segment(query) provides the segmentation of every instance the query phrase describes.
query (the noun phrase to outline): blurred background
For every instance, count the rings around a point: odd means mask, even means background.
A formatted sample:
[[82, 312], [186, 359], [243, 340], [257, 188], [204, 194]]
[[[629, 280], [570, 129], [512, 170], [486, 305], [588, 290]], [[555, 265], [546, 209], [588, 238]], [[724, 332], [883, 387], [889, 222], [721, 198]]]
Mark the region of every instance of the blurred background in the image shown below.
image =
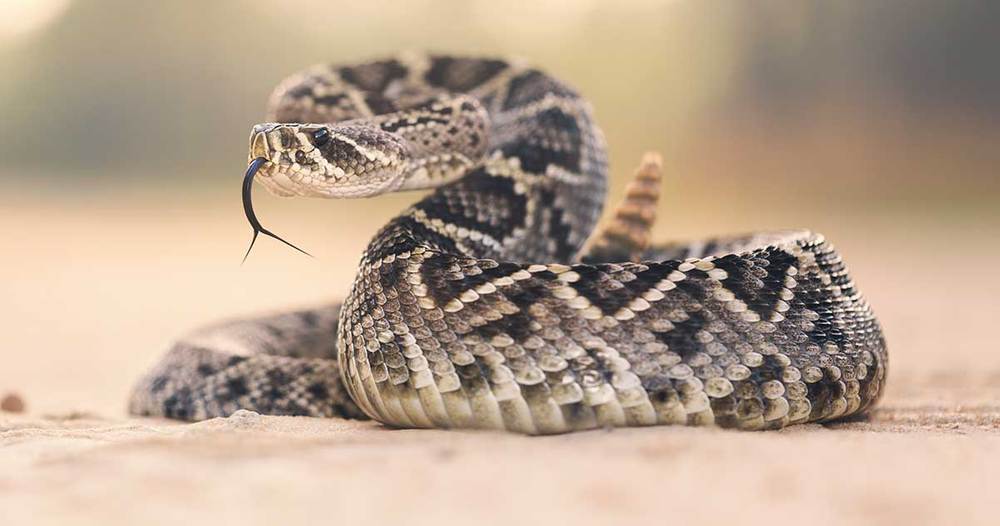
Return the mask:
[[267, 94], [284, 76], [314, 63], [358, 61], [406, 50], [524, 57], [575, 86], [592, 102], [610, 145], [613, 199], [617, 199], [643, 150], [660, 150], [666, 157], [667, 182], [657, 235], [682, 238], [763, 228], [806, 227], [823, 232], [841, 249], [858, 282], [884, 321], [892, 353], [888, 396], [940, 382], [1000, 382], [1000, 354], [992, 336], [1000, 290], [995, 279], [1000, 203], [1000, 3], [974, 0], [768, 0], [764, 1], [544, 0], [516, 4], [483, 0], [134, 2], [125, 0], [2, 0], [0, 29], [0, 392], [18, 392], [32, 411], [121, 414], [129, 385], [157, 356], [171, 336], [213, 319], [329, 300], [346, 292], [362, 249], [378, 227], [419, 196], [408, 194], [363, 201], [282, 200], [259, 192], [257, 208], [264, 223], [317, 256], [311, 260], [265, 238], [245, 265], [239, 266], [249, 235], [238, 197], [250, 126], [262, 119]]

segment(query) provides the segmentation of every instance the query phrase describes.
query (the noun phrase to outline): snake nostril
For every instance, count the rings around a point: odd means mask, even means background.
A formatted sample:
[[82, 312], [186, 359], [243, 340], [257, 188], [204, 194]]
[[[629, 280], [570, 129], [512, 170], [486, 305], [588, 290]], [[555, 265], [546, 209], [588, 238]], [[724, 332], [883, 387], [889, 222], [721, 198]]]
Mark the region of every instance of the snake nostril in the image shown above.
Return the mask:
[[295, 156], [295, 161], [300, 164], [304, 164], [307, 160], [307, 156], [304, 152], [300, 150], [301, 151], [296, 151]]

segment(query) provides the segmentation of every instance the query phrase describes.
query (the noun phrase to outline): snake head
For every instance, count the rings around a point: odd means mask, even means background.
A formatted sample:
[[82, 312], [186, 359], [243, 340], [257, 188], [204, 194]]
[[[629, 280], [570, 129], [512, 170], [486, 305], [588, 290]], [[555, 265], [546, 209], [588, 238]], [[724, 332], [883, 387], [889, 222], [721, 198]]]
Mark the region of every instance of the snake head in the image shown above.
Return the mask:
[[335, 198], [367, 197], [389, 192], [398, 188], [408, 170], [410, 156], [406, 143], [398, 136], [371, 125], [347, 122], [329, 125], [286, 123], [267, 123], [254, 125], [250, 138], [250, 159], [262, 158], [267, 161], [260, 167], [257, 179], [272, 193], [283, 196], [305, 196]]

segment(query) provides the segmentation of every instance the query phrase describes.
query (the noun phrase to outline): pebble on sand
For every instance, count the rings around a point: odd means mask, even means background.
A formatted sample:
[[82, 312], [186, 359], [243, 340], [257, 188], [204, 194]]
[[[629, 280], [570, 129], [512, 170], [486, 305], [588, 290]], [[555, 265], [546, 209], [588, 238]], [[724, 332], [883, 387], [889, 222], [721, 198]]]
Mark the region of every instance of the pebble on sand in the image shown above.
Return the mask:
[[3, 411], [13, 413], [22, 413], [25, 409], [25, 404], [22, 398], [16, 394], [10, 393], [3, 396], [0, 400], [0, 411]]

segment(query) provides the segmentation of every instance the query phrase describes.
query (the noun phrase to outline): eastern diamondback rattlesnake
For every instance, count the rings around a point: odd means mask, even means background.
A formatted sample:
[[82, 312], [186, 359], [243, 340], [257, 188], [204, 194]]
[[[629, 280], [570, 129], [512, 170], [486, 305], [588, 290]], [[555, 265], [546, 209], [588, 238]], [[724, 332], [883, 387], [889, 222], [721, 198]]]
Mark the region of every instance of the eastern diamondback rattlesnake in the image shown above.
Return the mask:
[[218, 325], [181, 338], [133, 391], [131, 412], [197, 421], [249, 408], [260, 413], [371, 418], [398, 427], [490, 428], [542, 434], [609, 426], [690, 424], [759, 429], [859, 415], [877, 400], [884, 384], [887, 356], [881, 329], [833, 248], [819, 235], [807, 232], [778, 232], [649, 247], [646, 240], [656, 200], [657, 161], [648, 157], [612, 222], [582, 251], [602, 210], [606, 185], [605, 146], [587, 104], [567, 85], [525, 65], [497, 60], [440, 56], [411, 56], [343, 67], [318, 66], [284, 81], [271, 98], [270, 123], [254, 126], [250, 141], [251, 177], [284, 196], [365, 197], [399, 190], [437, 188], [380, 230], [364, 253], [352, 290], [342, 305]]

